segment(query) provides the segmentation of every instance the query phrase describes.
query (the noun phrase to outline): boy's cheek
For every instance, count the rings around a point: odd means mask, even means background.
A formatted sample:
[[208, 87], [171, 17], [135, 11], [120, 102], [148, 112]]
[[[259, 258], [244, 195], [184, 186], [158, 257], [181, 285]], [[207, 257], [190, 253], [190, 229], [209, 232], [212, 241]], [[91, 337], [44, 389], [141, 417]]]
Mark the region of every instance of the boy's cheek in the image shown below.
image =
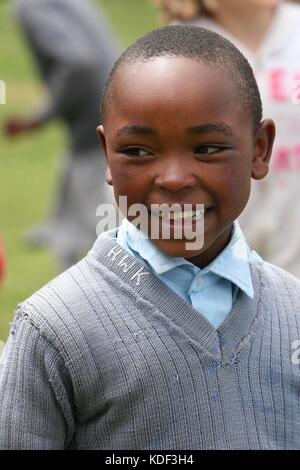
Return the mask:
[[134, 167], [129, 162], [124, 159], [127, 157], [121, 158], [123, 157], [115, 157], [113, 158], [109, 158], [109, 164], [111, 171], [113, 179], [120, 185], [126, 186], [127, 182], [131, 184], [132, 180], [136, 180], [137, 184], [141, 179], [142, 173], [136, 171]]
[[247, 191], [247, 188], [250, 188], [251, 182], [251, 170], [250, 166], [248, 171], [244, 167], [236, 166], [234, 167], [230, 166], [224, 168], [223, 169], [219, 176], [219, 187], [223, 186], [225, 191], [225, 189], [235, 192], [231, 195], [235, 197], [242, 192]]

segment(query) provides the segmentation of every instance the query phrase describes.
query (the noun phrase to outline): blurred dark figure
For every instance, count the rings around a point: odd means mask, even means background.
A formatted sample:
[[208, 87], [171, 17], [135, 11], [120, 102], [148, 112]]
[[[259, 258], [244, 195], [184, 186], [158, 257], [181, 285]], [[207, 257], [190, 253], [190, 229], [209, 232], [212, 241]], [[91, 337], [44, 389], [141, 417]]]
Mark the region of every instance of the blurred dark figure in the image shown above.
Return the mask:
[[96, 135], [96, 128], [99, 123], [99, 111], [100, 100], [106, 77], [119, 53], [113, 36], [100, 11], [88, 0], [11, 0], [17, 18], [35, 58], [43, 80], [49, 91], [49, 101], [43, 104], [38, 112], [33, 113], [26, 117], [11, 119], [6, 123], [6, 133], [13, 137], [39, 128], [54, 118], [60, 118], [67, 126], [70, 142], [68, 155], [64, 163], [64, 171], [59, 185], [56, 203], [48, 222], [44, 225], [31, 230], [28, 234], [29, 241], [36, 245], [48, 246], [54, 250], [60, 264], [60, 268], [64, 269], [75, 262], [92, 244], [96, 237], [96, 207], [101, 203], [107, 201], [108, 193], [105, 187], [105, 158]]

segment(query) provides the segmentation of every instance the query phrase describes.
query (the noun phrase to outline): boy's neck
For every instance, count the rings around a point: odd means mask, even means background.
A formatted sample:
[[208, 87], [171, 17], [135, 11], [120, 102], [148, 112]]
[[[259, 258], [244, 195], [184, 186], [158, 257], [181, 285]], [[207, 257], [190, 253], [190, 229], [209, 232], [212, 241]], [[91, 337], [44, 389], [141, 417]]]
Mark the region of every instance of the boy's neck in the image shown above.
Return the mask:
[[228, 31], [253, 53], [257, 52], [263, 40], [272, 21], [277, 8], [276, 6], [257, 9], [246, 7], [242, 1], [241, 3], [241, 8], [234, 10], [228, 11], [228, 9], [220, 7], [213, 18], [218, 24]]
[[199, 268], [203, 269], [216, 259], [229, 243], [232, 237], [234, 227], [231, 224], [231, 227], [227, 228], [219, 238], [209, 247], [203, 253], [199, 254], [194, 257], [186, 258], [185, 259]]

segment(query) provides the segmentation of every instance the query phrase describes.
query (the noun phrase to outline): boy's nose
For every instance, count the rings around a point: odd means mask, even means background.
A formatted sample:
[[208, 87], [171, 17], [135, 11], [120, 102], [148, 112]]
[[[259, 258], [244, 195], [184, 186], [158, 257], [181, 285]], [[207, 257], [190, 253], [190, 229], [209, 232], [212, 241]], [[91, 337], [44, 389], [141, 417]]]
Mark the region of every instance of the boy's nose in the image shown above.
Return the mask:
[[190, 172], [185, 169], [182, 160], [179, 162], [165, 164], [163, 168], [161, 168], [159, 173], [155, 179], [155, 184], [162, 189], [167, 190], [173, 192], [178, 192], [186, 189], [191, 188], [196, 184], [196, 178]]

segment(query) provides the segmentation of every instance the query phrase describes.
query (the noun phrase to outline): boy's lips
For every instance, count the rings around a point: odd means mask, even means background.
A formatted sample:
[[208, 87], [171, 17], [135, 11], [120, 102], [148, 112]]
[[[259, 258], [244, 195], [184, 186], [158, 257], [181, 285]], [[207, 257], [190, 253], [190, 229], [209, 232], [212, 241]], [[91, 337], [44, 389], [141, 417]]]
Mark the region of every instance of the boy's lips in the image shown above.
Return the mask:
[[157, 220], [157, 217], [162, 223], [170, 225], [185, 224], [185, 225], [194, 224], [198, 221], [202, 220], [207, 213], [212, 210], [213, 206], [211, 205], [197, 204], [196, 207], [192, 204], [186, 204], [187, 208], [182, 207], [182, 205], [177, 204], [177, 206], [174, 210], [175, 203], [174, 205], [163, 204], [157, 205], [152, 206], [151, 204], [151, 209], [149, 211], [150, 216], [154, 216]]
[[184, 215], [193, 212], [193, 215], [197, 214], [205, 212], [213, 208], [213, 204], [193, 203], [171, 203], [173, 204], [167, 203], [151, 203], [150, 206], [148, 204], [148, 212], [158, 215], [165, 214], [179, 214]]

